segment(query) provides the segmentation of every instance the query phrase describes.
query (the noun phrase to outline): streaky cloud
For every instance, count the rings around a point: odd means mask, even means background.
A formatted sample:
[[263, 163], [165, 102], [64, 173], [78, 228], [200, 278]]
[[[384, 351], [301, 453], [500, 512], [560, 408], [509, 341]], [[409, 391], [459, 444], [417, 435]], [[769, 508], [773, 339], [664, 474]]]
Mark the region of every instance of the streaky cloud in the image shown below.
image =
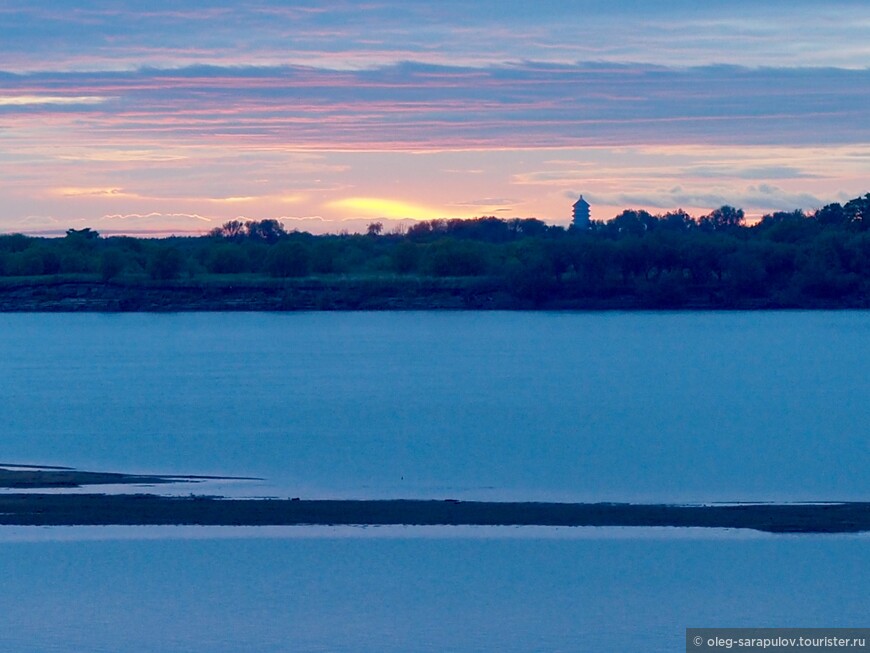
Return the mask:
[[663, 2], [544, 1], [517, 3], [494, 0], [459, 1], [383, 0], [376, 2], [333, 2], [262, 0], [249, 3], [181, 0], [143, 4], [129, 1], [98, 2], [91, 0], [30, 2], [7, 0], [0, 9], [0, 57], [12, 69], [30, 72], [51, 69], [81, 70], [130, 69], [143, 65], [177, 67], [192, 63], [306, 64], [351, 70], [387, 65], [409, 57], [447, 65], [542, 60], [558, 63], [592, 60], [623, 63], [637, 61], [666, 65], [725, 63], [753, 66], [763, 65], [867, 67], [866, 31], [870, 20], [870, 7], [860, 0], [802, 0], [754, 2], [747, 0], [693, 2], [678, 0]]
[[38, 112], [48, 124], [82, 130], [115, 143], [147, 145], [156, 142], [276, 146], [306, 150], [402, 150], [527, 148], [686, 143], [745, 144], [793, 144], [870, 142], [870, 70], [794, 69], [717, 66], [677, 69], [640, 65], [585, 64], [557, 65], [533, 62], [493, 67], [451, 67], [405, 62], [372, 70], [336, 71], [290, 66], [269, 68], [197, 66], [173, 70], [142, 69], [134, 72], [5, 74], [8, 97], [59, 97], [59, 89], [73, 97], [113, 97], [111, 104], [54, 106], [50, 103], [2, 106], [0, 121], [14, 127], [17, 113], [26, 121]]
[[653, 207], [663, 209], [671, 209], [679, 206], [706, 207], [716, 207], [724, 205], [749, 206], [759, 211], [793, 210], [799, 207], [810, 209], [819, 208], [830, 201], [811, 193], [801, 192], [792, 192], [779, 187], [766, 184], [748, 186], [740, 190], [730, 188], [721, 192], [694, 192], [677, 187], [669, 190], [651, 194], [636, 194], [628, 193], [611, 196], [602, 196], [592, 195], [593, 200], [617, 205], [630, 206]]
[[94, 105], [104, 103], [111, 98], [99, 96], [56, 96], [46, 95], [42, 96], [36, 95], [0, 96], [0, 107], [23, 107], [45, 105], [67, 105], [71, 106], [78, 105]]

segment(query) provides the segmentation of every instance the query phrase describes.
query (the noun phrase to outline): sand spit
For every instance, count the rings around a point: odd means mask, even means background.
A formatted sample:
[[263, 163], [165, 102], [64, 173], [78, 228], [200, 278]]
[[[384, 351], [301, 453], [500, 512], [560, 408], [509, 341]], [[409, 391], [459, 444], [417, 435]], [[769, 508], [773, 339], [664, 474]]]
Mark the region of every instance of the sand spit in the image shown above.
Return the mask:
[[308, 525], [471, 525], [494, 526], [659, 526], [749, 529], [773, 533], [854, 533], [870, 530], [870, 503], [761, 504], [696, 506], [653, 504], [587, 503], [486, 502], [446, 500], [311, 500], [289, 499], [225, 499], [205, 496], [169, 497], [153, 495], [55, 494], [0, 494], [0, 525], [184, 525], [265, 526]]

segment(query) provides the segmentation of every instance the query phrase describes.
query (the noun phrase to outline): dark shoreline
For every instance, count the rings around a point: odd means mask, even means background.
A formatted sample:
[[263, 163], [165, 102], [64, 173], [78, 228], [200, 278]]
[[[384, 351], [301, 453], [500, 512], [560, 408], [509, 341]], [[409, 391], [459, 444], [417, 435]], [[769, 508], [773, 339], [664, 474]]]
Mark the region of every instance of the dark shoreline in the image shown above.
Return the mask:
[[492, 526], [561, 526], [684, 527], [749, 529], [771, 533], [856, 533], [870, 530], [870, 503], [792, 504], [754, 504], [689, 506], [660, 504], [496, 502], [441, 500], [310, 500], [288, 499], [226, 499], [204, 496], [168, 497], [153, 495], [54, 494], [0, 494], [0, 525], [44, 526], [49, 525], [182, 525], [239, 526], [342, 525], [469, 525]]
[[683, 310], [769, 310], [790, 309], [813, 310], [870, 309], [870, 297], [858, 296], [829, 300], [801, 298], [784, 301], [770, 298], [728, 297], [707, 291], [692, 292], [677, 302], [640, 297], [628, 291], [607, 296], [570, 297], [557, 294], [534, 301], [513, 296], [503, 281], [493, 278], [435, 278], [403, 277], [311, 278], [291, 280], [199, 280], [106, 282], [84, 279], [46, 277], [38, 280], [5, 279], [0, 285], [0, 312], [140, 312], [277, 311], [502, 310], [573, 310], [596, 311]]

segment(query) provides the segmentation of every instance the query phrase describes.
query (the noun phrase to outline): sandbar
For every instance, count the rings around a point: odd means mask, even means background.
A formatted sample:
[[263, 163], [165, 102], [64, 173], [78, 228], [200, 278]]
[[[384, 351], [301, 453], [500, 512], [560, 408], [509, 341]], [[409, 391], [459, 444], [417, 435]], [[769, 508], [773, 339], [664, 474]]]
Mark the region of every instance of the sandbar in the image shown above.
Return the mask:
[[398, 499], [242, 499], [200, 495], [172, 496], [144, 493], [131, 494], [65, 493], [64, 489], [95, 485], [158, 485], [172, 483], [192, 483], [208, 479], [259, 480], [240, 477], [147, 475], [81, 471], [70, 468], [0, 464], [0, 487], [12, 490], [46, 488], [52, 492], [0, 493], [0, 525], [192, 525], [215, 526], [369, 525], [434, 525], [608, 527], [684, 527], [750, 529], [773, 533], [854, 533], [870, 531], [870, 502], [754, 503], [687, 505], [661, 504], [522, 502]]

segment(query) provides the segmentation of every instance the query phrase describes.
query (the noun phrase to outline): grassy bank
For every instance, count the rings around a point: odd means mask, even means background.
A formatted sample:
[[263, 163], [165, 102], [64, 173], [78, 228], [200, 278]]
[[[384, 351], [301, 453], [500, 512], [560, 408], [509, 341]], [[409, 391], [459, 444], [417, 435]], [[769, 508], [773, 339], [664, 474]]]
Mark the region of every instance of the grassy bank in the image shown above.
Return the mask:
[[174, 280], [154, 280], [146, 278], [123, 278], [105, 282], [94, 275], [58, 275], [50, 276], [0, 279], [0, 312], [122, 312], [376, 310], [545, 310], [738, 309], [743, 310], [792, 308], [813, 309], [870, 308], [866, 294], [833, 298], [803, 297], [742, 297], [701, 287], [682, 291], [677, 301], [671, 295], [626, 286], [594, 295], [579, 294], [555, 289], [540, 297], [518, 296], [504, 280], [497, 277], [434, 278], [407, 276], [312, 277], [297, 279], [276, 279], [264, 277], [232, 278], [220, 275]]

